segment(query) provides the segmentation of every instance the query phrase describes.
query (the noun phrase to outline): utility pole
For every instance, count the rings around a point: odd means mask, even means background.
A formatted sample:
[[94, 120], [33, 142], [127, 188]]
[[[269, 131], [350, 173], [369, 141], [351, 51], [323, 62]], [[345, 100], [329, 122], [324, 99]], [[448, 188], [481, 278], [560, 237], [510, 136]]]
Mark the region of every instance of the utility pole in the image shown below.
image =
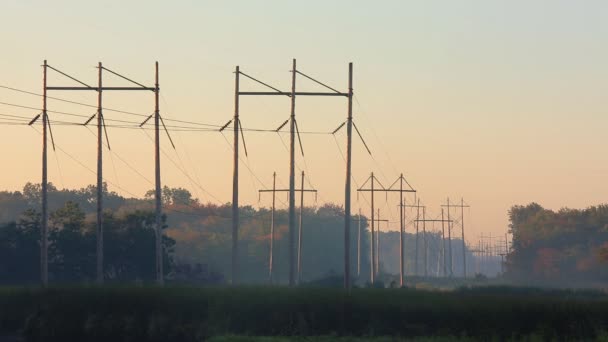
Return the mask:
[[273, 256], [274, 246], [274, 223], [276, 203], [275, 201], [276, 199], [276, 172], [273, 172], [273, 184], [272, 207], [271, 216], [270, 239], [269, 263], [269, 278], [271, 285], [273, 282], [273, 276], [274, 260]]
[[[297, 270], [298, 276], [297, 283], [300, 284], [302, 275], [302, 245], [303, 231], [304, 197], [304, 191], [300, 191], [301, 200], [300, 203], [299, 230], [298, 228], [298, 241]], [[301, 188], [299, 189], [304, 189], [304, 180], [305, 174], [302, 170]]]
[[48, 123], [47, 104], [47, 61], [44, 59], [43, 72], [43, 111], [42, 115], [43, 133], [42, 169], [42, 182], [41, 186], [42, 194], [42, 207], [40, 247], [41, 249], [41, 282], [44, 287], [48, 287], [48, 198], [47, 175], [47, 127]]
[[444, 277], [447, 277], [446, 252], [445, 254], [446, 250], [445, 229], [444, 214], [444, 209], [442, 207], [441, 212], [441, 220], [442, 228], [443, 256], [443, 273]]
[[276, 187], [276, 172], [273, 172], [273, 185], [272, 190], [259, 190], [260, 196], [262, 192], [272, 192], [272, 205], [271, 212], [270, 233], [269, 256], [269, 280], [270, 284], [274, 284], [274, 277], [273, 273], [274, 265], [274, 240], [275, 236], [274, 231], [275, 206], [276, 192], [277, 192]]
[[96, 280], [98, 285], [102, 285], [104, 280], [103, 259], [103, 252], [104, 248], [103, 239], [103, 166], [103, 127], [102, 96], [102, 63], [98, 62], [98, 98], [97, 121], [97, 217], [96, 234], [97, 238], [96, 245], [96, 257], [97, 255], [96, 272], [97, 276]]
[[295, 125], [295, 109], [296, 75], [296, 61], [294, 58], [291, 73], [292, 71], [291, 107], [290, 128], [290, 153], [289, 176], [289, 208], [288, 212], [289, 234], [289, 261], [290, 265], [289, 274], [289, 286], [295, 286], [295, 260], [294, 256], [295, 252], [295, 193]]
[[164, 286], [164, 273], [163, 262], [162, 239], [162, 222], [161, 183], [160, 156], [160, 124], [159, 97], [160, 93], [159, 84], [159, 74], [158, 61], [155, 64], [155, 85], [154, 89], [155, 97], [155, 113], [154, 117], [155, 135], [155, 212], [156, 234], [156, 254], [157, 282], [159, 286]]
[[[349, 98], [349, 116], [347, 121], [338, 128], [335, 132], [347, 123], [348, 136], [347, 149], [347, 174], [345, 192], [345, 241], [345, 253], [350, 251], [350, 182], [351, 152], [350, 144], [351, 130], [351, 125], [356, 127], [352, 121], [352, 63], [349, 64], [349, 84], [350, 88], [348, 93], [341, 92], [297, 70], [296, 65], [296, 60], [293, 58], [291, 74], [292, 72], [291, 92], [286, 92], [282, 91], [239, 71], [236, 72], [264, 86], [273, 90], [272, 92], [252, 91], [241, 91], [237, 89], [236, 96], [246, 95], [259, 96], [290, 96], [291, 102], [290, 131], [290, 173], [289, 186], [290, 190], [289, 203], [289, 244], [290, 258], [289, 262], [290, 266], [290, 287], [295, 284], [296, 265], [294, 248], [295, 246], [295, 190], [295, 134], [298, 130], [297, 123], [295, 119], [295, 96], [332, 96], [345, 97]], [[296, 92], [296, 73], [332, 91], [330, 92]], [[345, 254], [345, 288], [350, 287], [350, 256]], [[238, 230], [238, 221], [235, 221]]]
[[380, 241], [379, 243], [380, 237], [380, 222], [387, 222], [388, 224], [389, 220], [387, 219], [381, 219], [380, 213], [380, 209], [377, 209], [377, 218], [372, 220], [378, 223], [378, 226], [376, 231], [375, 244], [376, 250], [374, 262], [375, 266], [376, 276], [379, 275], [380, 271]]
[[422, 222], [423, 224], [423, 230], [425, 246], [425, 256], [424, 260], [425, 268], [425, 277], [429, 276], [428, 275], [428, 243], [426, 237], [426, 230], [425, 226], [426, 222], [443, 222], [448, 222], [448, 225], [451, 221], [450, 220], [438, 219], [426, 219], [425, 207], [421, 207], [423, 208], [423, 219], [421, 220], [415, 220], [418, 222]]
[[[452, 224], [448, 222], [448, 245], [449, 259], [449, 263], [450, 271], [449, 269], [450, 277], [453, 277], [453, 256], [452, 249], [451, 230]], [[447, 216], [449, 222], [450, 220], [450, 205], [449, 196], [447, 199]]]
[[424, 249], [424, 275], [426, 279], [428, 276], [428, 245], [426, 231], [426, 209], [424, 206], [423, 211], [423, 229]]
[[[370, 242], [371, 248], [370, 271], [370, 280], [373, 285], [375, 281], [375, 276], [377, 273], [376, 257], [375, 234], [375, 222], [378, 220], [375, 220], [374, 196], [375, 192], [382, 191], [387, 191], [378, 181], [382, 189], [375, 189], [375, 183], [377, 180], [372, 171], [370, 176], [362, 186], [356, 191], [361, 192], [371, 192], [371, 237]], [[362, 188], [368, 183], [366, 182], [370, 182], [370, 188], [366, 189]]]
[[[349, 290], [351, 285], [350, 276], [350, 238], [351, 204], [351, 180], [352, 158], [352, 125], [353, 127], [352, 112], [353, 86], [353, 62], [349, 63], [348, 88], [348, 101], [347, 124], [347, 145], [345, 191], [345, 209], [344, 220], [345, 224], [344, 235], [344, 287]], [[360, 212], [359, 214], [359, 226], [358, 249], [358, 276], [360, 272]]]
[[415, 245], [415, 259], [414, 272], [415, 276], [418, 276], [418, 267], [419, 247], [418, 249], [419, 241], [419, 226], [418, 222], [420, 222], [420, 208], [424, 208], [425, 207], [420, 205], [420, 199], [417, 199], [417, 204], [415, 205], [403, 205], [404, 209], [407, 208], [416, 208], [416, 219], [414, 220], [416, 232]]
[[[406, 180], [402, 173], [401, 173], [398, 179], [389, 187], [388, 191], [398, 191], [400, 200], [400, 236], [399, 240], [400, 244], [400, 286], [404, 286], [404, 275], [405, 271], [404, 264], [404, 232], [405, 228], [404, 217], [404, 193], [411, 192], [416, 192]], [[395, 190], [392, 189], [395, 184], [399, 182], [399, 189]], [[404, 183], [408, 185], [409, 189], [404, 189]]]
[[[450, 204], [448, 197], [447, 205], [442, 205], [442, 207], [447, 207], [448, 211], [448, 220], [450, 214], [451, 208], [461, 208], [461, 215], [460, 220], [461, 226], [462, 248], [463, 275], [465, 279], [467, 276], [466, 245], [464, 230], [464, 208], [469, 208], [470, 206], [465, 204], [463, 198], [461, 198], [461, 204]], [[450, 240], [450, 247], [451, 245], [451, 238]], [[450, 251], [450, 257], [452, 254]], [[452, 263], [450, 261], [450, 266]]]
[[297, 270], [298, 278], [298, 283], [301, 279], [301, 274], [302, 266], [301, 268], [302, 254], [302, 246], [303, 218], [302, 220], [304, 203], [303, 200], [303, 193], [308, 192], [317, 194], [317, 189], [304, 189], [304, 172], [302, 172], [302, 189], [276, 189], [276, 171], [273, 175], [273, 189], [271, 190], [263, 189], [265, 190], [258, 190], [260, 194], [263, 193], [272, 192], [273, 202], [271, 218], [271, 236], [270, 263], [269, 270], [271, 281], [274, 276], [273, 273], [273, 255], [274, 233], [274, 223], [275, 201], [275, 194], [278, 192], [289, 192], [293, 191], [294, 193], [299, 192], [301, 193], [300, 218], [299, 234], [298, 245], [298, 252], [297, 250], [298, 258]]
[[358, 222], [358, 229], [357, 248], [357, 277], [361, 276], [360, 275], [361, 257], [361, 209], [359, 209]]
[[239, 131], [239, 80], [240, 73], [239, 66], [236, 66], [235, 79], [235, 109], [233, 121], [234, 131], [233, 154], [233, 188], [232, 211], [232, 249], [231, 284], [236, 285], [238, 281], [238, 241], [239, 219], [239, 139], [238, 137]]

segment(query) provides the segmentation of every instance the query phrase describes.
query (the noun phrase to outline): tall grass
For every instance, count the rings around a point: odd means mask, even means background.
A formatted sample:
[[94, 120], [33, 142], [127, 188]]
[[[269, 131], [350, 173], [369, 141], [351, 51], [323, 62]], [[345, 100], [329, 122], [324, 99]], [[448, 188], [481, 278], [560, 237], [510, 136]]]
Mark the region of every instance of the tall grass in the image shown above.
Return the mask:
[[99, 341], [200, 341], [216, 336], [232, 335], [249, 336], [349, 336], [353, 337], [390, 336], [405, 338], [449, 336], [482, 340], [515, 340], [529, 336], [538, 336], [542, 339], [593, 339], [605, 336], [608, 326], [608, 296], [596, 291], [580, 291], [501, 288], [460, 289], [455, 291], [428, 291], [409, 289], [354, 289], [349, 293], [338, 289], [304, 288], [294, 289], [278, 287], [200, 288], [111, 287], [97, 288], [74, 287], [43, 290], [34, 288], [0, 288], [0, 333], [22, 333], [30, 341], [55, 341], [76, 340]]

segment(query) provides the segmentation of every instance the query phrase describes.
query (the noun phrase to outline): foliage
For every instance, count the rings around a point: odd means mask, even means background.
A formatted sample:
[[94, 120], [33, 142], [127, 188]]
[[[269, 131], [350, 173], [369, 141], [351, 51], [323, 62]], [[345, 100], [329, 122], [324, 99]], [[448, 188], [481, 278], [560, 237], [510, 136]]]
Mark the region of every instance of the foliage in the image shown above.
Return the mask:
[[[108, 212], [104, 214], [104, 263], [105, 277], [110, 281], [151, 281], [155, 279], [155, 247], [154, 216], [152, 211], [137, 211], [116, 215]], [[49, 223], [49, 275], [52, 282], [76, 283], [94, 280], [96, 269], [96, 243], [95, 222], [87, 221], [85, 214], [77, 203], [68, 201], [65, 206], [51, 213]], [[39, 280], [40, 251], [39, 247], [40, 233], [40, 214], [28, 209], [18, 223], [12, 222], [0, 226], [0, 255], [3, 261], [0, 267], [0, 281], [4, 283], [21, 284], [35, 283]], [[166, 236], [163, 240], [166, 269], [167, 273], [171, 270], [172, 262], [171, 256], [175, 242]]]
[[596, 206], [581, 210], [564, 208], [556, 212], [543, 208], [535, 202], [526, 206], [513, 206], [509, 212], [510, 229], [513, 236], [512, 249], [507, 258], [507, 265], [508, 275], [515, 279], [543, 282], [547, 284], [590, 285], [605, 283], [608, 278], [608, 271], [606, 267], [608, 252], [608, 205]]

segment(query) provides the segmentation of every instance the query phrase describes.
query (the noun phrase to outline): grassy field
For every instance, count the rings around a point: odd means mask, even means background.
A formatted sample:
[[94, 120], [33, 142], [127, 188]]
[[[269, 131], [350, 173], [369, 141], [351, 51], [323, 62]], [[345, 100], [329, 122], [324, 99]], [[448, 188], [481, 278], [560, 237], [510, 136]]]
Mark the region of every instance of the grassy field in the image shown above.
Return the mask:
[[61, 341], [72, 340], [105, 341], [245, 341], [373, 341], [414, 340], [439, 341], [450, 340], [475, 341], [499, 340], [606, 339], [608, 328], [608, 296], [598, 291], [547, 290], [501, 287], [491, 287], [445, 291], [405, 289], [354, 289], [349, 293], [338, 289], [316, 288], [195, 288], [115, 287], [95, 288], [72, 287], [47, 289], [0, 288], [0, 335], [22, 335], [29, 341]]

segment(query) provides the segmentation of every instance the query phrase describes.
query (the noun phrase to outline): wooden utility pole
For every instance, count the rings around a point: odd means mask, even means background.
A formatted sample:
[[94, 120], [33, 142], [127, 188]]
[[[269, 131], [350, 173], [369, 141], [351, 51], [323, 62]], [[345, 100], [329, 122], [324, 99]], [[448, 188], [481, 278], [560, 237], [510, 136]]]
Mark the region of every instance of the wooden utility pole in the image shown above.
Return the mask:
[[380, 273], [380, 241], [379, 243], [380, 237], [380, 222], [390, 222], [386, 219], [381, 219], [380, 216], [380, 209], [377, 209], [377, 218], [372, 220], [374, 221], [378, 223], [378, 224], [375, 235], [375, 243], [376, 251], [374, 261], [375, 266], [376, 276]]
[[269, 271], [270, 273], [271, 281], [274, 276], [272, 272], [273, 264], [273, 255], [274, 233], [274, 223], [275, 201], [275, 196], [276, 192], [289, 192], [293, 191], [295, 193], [300, 192], [301, 194], [300, 215], [298, 241], [298, 252], [297, 250], [298, 261], [297, 265], [298, 283], [301, 279], [302, 261], [302, 249], [303, 245], [302, 241], [303, 229], [303, 206], [304, 208], [303, 196], [305, 192], [317, 193], [317, 189], [304, 189], [304, 172], [302, 172], [302, 189], [276, 189], [276, 171], [273, 175], [273, 189], [271, 190], [267, 189], [259, 190], [260, 195], [261, 193], [272, 192], [273, 194], [273, 204], [271, 218], [271, 238], [270, 261]]
[[[424, 235], [424, 251], [425, 249], [424, 256], [424, 277], [428, 276], [428, 243], [426, 237], [426, 223], [429, 222], [443, 222], [448, 222], [448, 224], [452, 221], [448, 220], [444, 220], [443, 218], [441, 220], [431, 219], [426, 220], [426, 208], [422, 206], [422, 220], [415, 220], [418, 222], [422, 222], [422, 228]], [[443, 212], [442, 211], [442, 215], [443, 217]], [[445, 262], [444, 265], [445, 267]]]
[[[450, 219], [451, 208], [461, 208], [461, 215], [460, 220], [461, 226], [462, 248], [463, 275], [464, 279], [467, 277], [467, 273], [466, 250], [466, 244], [464, 230], [464, 208], [470, 207], [469, 205], [465, 205], [463, 198], [461, 198], [461, 204], [456, 204], [450, 203], [448, 198], [446, 205], [442, 205], [442, 207], [447, 207], [448, 211], [448, 219]], [[452, 253], [450, 249], [450, 258], [452, 258]], [[450, 265], [452, 268], [452, 261], [450, 261]], [[451, 238], [450, 240], [450, 247], [451, 245]]]
[[[453, 277], [453, 258], [452, 247], [451, 232], [452, 224], [448, 222], [448, 239], [449, 267], [449, 273], [450, 277]], [[447, 199], [447, 216], [449, 222], [450, 220], [450, 205], [449, 196]]]
[[416, 219], [414, 220], [416, 232], [415, 243], [415, 259], [414, 272], [415, 276], [418, 276], [418, 267], [419, 261], [418, 263], [419, 251], [419, 226], [418, 222], [423, 221], [421, 220], [420, 219], [420, 208], [424, 208], [425, 207], [420, 205], [420, 199], [417, 199], [417, 204], [415, 205], [403, 205], [403, 208], [416, 208]]
[[426, 225], [426, 220], [425, 207], [423, 207], [423, 230], [424, 250], [424, 274], [425, 278], [428, 277], [428, 245], [426, 232], [426, 228], [425, 223]]
[[98, 62], [98, 97], [97, 120], [97, 214], [96, 237], [96, 257], [97, 255], [96, 272], [97, 275], [96, 280], [98, 285], [102, 285], [104, 278], [104, 271], [103, 262], [104, 258], [103, 254], [104, 250], [103, 235], [103, 154], [103, 129], [102, 92], [102, 63]]
[[[299, 220], [298, 235], [297, 266], [297, 274], [298, 272], [297, 283], [299, 284], [301, 283], [302, 271], [302, 249], [303, 225], [304, 203], [304, 191], [301, 191], [300, 194], [301, 199], [300, 204], [300, 211]], [[304, 185], [305, 175], [304, 171], [302, 171], [301, 185], [301, 189], [304, 189]]]
[[360, 275], [361, 255], [361, 211], [359, 208], [358, 223], [358, 229], [357, 248], [357, 277], [361, 276]]
[[[373, 171], [370, 176], [357, 191], [360, 192], [371, 192], [371, 237], [370, 242], [371, 248], [370, 271], [370, 280], [372, 284], [375, 282], [375, 276], [377, 273], [376, 257], [375, 224], [376, 220], [375, 219], [374, 196], [375, 192], [382, 192], [387, 191], [382, 184], [375, 178]], [[377, 181], [381, 188], [382, 189], [375, 189], [375, 184]], [[362, 188], [368, 183], [366, 182], [370, 182], [370, 188]]]
[[[345, 192], [345, 201], [344, 205], [345, 209], [344, 220], [345, 224], [344, 235], [344, 287], [350, 289], [351, 284], [350, 277], [350, 234], [351, 212], [351, 180], [352, 158], [352, 111], [353, 89], [353, 62], [349, 63], [348, 88], [348, 100], [347, 123], [347, 142], [346, 165]], [[359, 218], [358, 257], [358, 276], [360, 272], [360, 215]]]
[[289, 285], [294, 286], [296, 281], [295, 276], [295, 194], [295, 127], [296, 123], [295, 118], [296, 66], [296, 59], [293, 59], [292, 72], [291, 106], [290, 129], [290, 147], [289, 170], [289, 206], [288, 213], [289, 235], [289, 261], [290, 265], [289, 274]]
[[275, 201], [276, 199], [276, 172], [273, 172], [273, 184], [272, 207], [271, 216], [270, 239], [269, 263], [269, 278], [271, 285], [274, 281], [273, 277], [274, 259], [273, 255], [274, 249], [274, 240], [275, 236], [274, 231], [274, 223], [276, 203]]
[[[404, 193], [411, 192], [415, 193], [416, 191], [410, 185], [401, 173], [399, 177], [386, 191], [398, 191], [400, 199], [400, 239], [399, 237], [400, 245], [400, 286], [404, 286], [404, 276], [405, 272], [404, 259], [404, 232], [405, 228], [404, 215]], [[399, 182], [399, 189], [393, 189], [393, 187]], [[405, 183], [409, 188], [407, 189], [403, 188]]]
[[42, 208], [40, 245], [41, 253], [41, 282], [44, 287], [48, 287], [48, 197], [47, 174], [47, 127], [48, 123], [47, 104], [47, 61], [44, 59], [43, 72], [43, 106], [42, 119], [43, 131], [42, 166], [42, 182], [41, 186], [42, 196]]
[[444, 210], [442, 207], [441, 212], [441, 220], [442, 230], [443, 256], [443, 273], [444, 277], [447, 277], [447, 271], [446, 252], [446, 248], [445, 229], [444, 214]]
[[271, 216], [270, 233], [269, 256], [269, 280], [270, 284], [274, 284], [274, 276], [273, 272], [274, 268], [274, 242], [275, 238], [274, 229], [275, 207], [276, 193], [278, 191], [289, 191], [287, 190], [276, 190], [276, 172], [273, 172], [273, 185], [272, 190], [259, 190], [260, 195], [264, 192], [272, 192], [272, 201]]
[[233, 188], [232, 211], [232, 249], [231, 284], [236, 285], [238, 281], [238, 241], [239, 219], [239, 90], [239, 77], [240, 75], [239, 66], [236, 66], [235, 79], [235, 108], [233, 122], [234, 129], [233, 154]]
[[161, 181], [160, 158], [160, 122], [159, 97], [160, 93], [159, 84], [159, 74], [158, 61], [155, 64], [155, 85], [154, 89], [155, 97], [155, 114], [154, 118], [155, 136], [155, 212], [156, 234], [156, 254], [157, 282], [159, 286], [164, 286], [164, 271], [163, 262], [162, 239], [163, 234], [162, 229], [162, 214], [161, 191]]

